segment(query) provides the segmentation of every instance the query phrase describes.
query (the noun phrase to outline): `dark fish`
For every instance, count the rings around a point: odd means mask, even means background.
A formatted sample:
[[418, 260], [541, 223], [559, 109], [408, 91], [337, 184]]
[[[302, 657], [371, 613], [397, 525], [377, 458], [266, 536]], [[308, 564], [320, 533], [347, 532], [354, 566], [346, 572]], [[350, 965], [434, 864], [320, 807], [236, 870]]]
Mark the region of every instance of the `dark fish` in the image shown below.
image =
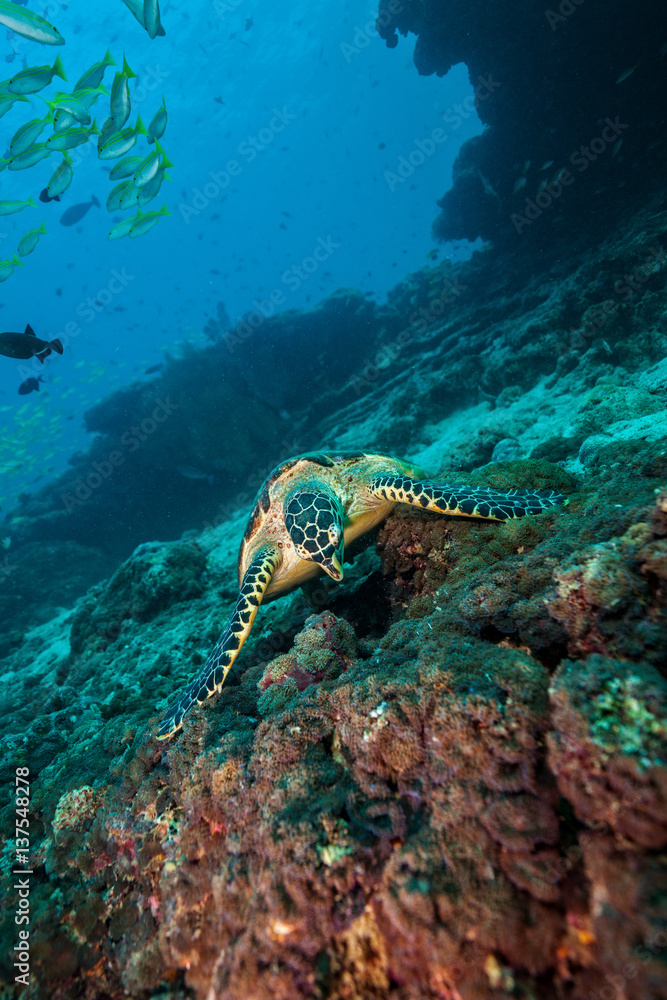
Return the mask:
[[9, 357], [23, 359], [28, 359], [34, 356], [42, 363], [53, 352], [63, 355], [63, 347], [59, 338], [48, 342], [38, 338], [28, 323], [24, 333], [14, 332], [6, 332], [0, 333], [0, 354]]
[[48, 189], [44, 188], [39, 195], [39, 200], [45, 203], [52, 201], [60, 201], [59, 194], [54, 197], [50, 197], [48, 194]]
[[254, 18], [252, 16], [250, 17], [245, 19], [245, 30], [248, 31], [253, 27], [254, 22]]
[[92, 195], [90, 202], [76, 204], [67, 209], [60, 218], [60, 223], [65, 226], [70, 226], [74, 225], [78, 222], [85, 216], [92, 206], [100, 207], [100, 204], [95, 195]]
[[23, 382], [21, 384], [18, 389], [18, 393], [22, 395], [27, 394], [33, 391], [39, 391], [39, 383], [45, 380], [40, 376], [38, 377], [29, 377]]
[[149, 367], [145, 370], [145, 374], [152, 374], [158, 372], [164, 368], [164, 363], [160, 362]]

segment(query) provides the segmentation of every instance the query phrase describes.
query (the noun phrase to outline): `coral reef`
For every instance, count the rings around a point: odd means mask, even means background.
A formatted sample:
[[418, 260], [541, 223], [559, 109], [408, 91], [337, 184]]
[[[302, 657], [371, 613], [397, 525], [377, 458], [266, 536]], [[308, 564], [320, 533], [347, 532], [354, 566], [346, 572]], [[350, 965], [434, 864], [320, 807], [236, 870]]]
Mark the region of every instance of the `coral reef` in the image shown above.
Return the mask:
[[[667, 502], [645, 477], [614, 521], [612, 500], [604, 501], [594, 525], [581, 516], [597, 487], [593, 476], [585, 496], [575, 493], [568, 507], [522, 523], [481, 524], [405, 510], [392, 515], [377, 537], [394, 623], [379, 633], [356, 634], [340, 612], [311, 613], [299, 594], [270, 605], [244, 650], [244, 664], [221, 698], [192, 714], [180, 738], [168, 746], [154, 742], [156, 701], [166, 704], [178, 678], [165, 676], [167, 647], [192, 671], [222, 614], [206, 577], [218, 581], [234, 571], [226, 524], [193, 541], [145, 545], [54, 628], [67, 641], [29, 716], [15, 722], [29, 733], [20, 757], [8, 736], [3, 744], [34, 770], [35, 852], [33, 959], [45, 973], [34, 998], [87, 996], [348, 997], [490, 1000], [500, 995], [558, 996], [563, 987], [580, 1000], [621, 980], [628, 1000], [666, 996], [660, 917], [660, 850], [667, 840], [666, 684], [639, 646], [621, 659], [579, 646], [556, 666], [554, 657], [568, 648], [568, 634], [553, 613], [565, 554], [586, 575], [591, 549], [617, 543], [604, 583], [614, 590], [619, 572], [653, 582], [637, 596], [631, 628], [621, 614], [606, 626], [609, 649], [621, 647], [614, 634], [667, 634], [659, 575], [667, 521]], [[570, 476], [557, 466], [531, 460], [481, 469], [470, 480], [572, 486]], [[595, 622], [600, 587], [582, 594]], [[283, 635], [284, 652], [266, 639]], [[40, 648], [39, 629], [25, 641]], [[40, 760], [37, 745], [52, 747]]]
[[356, 635], [350, 625], [330, 612], [324, 612], [317, 615], [312, 615], [306, 620], [303, 630], [296, 635], [292, 650], [286, 654], [282, 654], [269, 663], [258, 685], [266, 695], [258, 700], [258, 709], [261, 715], [271, 714], [275, 709], [277, 697], [283, 704], [294, 694], [325, 679], [335, 677], [349, 666], [357, 651]]
[[[657, 202], [594, 250], [531, 277], [483, 252], [459, 271], [444, 263], [402, 281], [383, 308], [342, 292], [334, 308], [371, 329], [367, 356], [350, 349], [336, 374], [318, 373], [326, 392], [297, 426], [299, 447], [364, 447], [402, 454], [441, 479], [494, 487], [551, 487], [568, 494], [568, 504], [533, 518], [496, 524], [397, 508], [378, 530], [348, 550], [343, 584], [323, 580], [264, 606], [220, 697], [191, 712], [180, 735], [168, 744], [155, 741], [157, 721], [183, 685], [199, 670], [237, 599], [237, 549], [256, 484], [281, 457], [275, 414], [265, 400], [266, 437], [250, 443], [247, 463], [204, 502], [213, 482], [182, 478], [178, 518], [168, 531], [173, 496], [147, 475], [169, 451], [156, 432], [136, 454], [140, 474], [132, 497], [100, 486], [84, 541], [63, 548], [55, 508], [29, 501], [9, 519], [3, 602], [0, 775], [8, 788], [20, 766], [30, 775], [30, 908], [31, 1000], [118, 1000], [122, 997], [217, 1000], [495, 1000], [512, 997], [546, 1000], [667, 1000], [667, 944], [664, 922], [667, 798], [665, 658], [667, 643], [667, 345], [661, 247], [667, 216]], [[5, 998], [19, 997], [12, 964], [16, 930], [10, 889], [0, 917], [0, 968]], [[12, 886], [14, 801], [0, 802], [1, 875]], [[144, 386], [129, 400], [112, 397], [93, 420], [121, 429], [126, 405], [157, 405]], [[189, 385], [201, 358], [171, 362], [162, 388]], [[280, 320], [305, 338], [314, 327], [313, 312]], [[149, 497], [146, 513], [132, 522], [134, 534], [105, 549], [109, 532], [121, 533]], [[643, 262], [658, 262], [626, 297], [624, 289]], [[37, 615], [39, 566], [49, 566], [50, 582]], [[329, 324], [332, 306], [322, 306], [317, 320]], [[62, 560], [62, 603], [54, 560]]]

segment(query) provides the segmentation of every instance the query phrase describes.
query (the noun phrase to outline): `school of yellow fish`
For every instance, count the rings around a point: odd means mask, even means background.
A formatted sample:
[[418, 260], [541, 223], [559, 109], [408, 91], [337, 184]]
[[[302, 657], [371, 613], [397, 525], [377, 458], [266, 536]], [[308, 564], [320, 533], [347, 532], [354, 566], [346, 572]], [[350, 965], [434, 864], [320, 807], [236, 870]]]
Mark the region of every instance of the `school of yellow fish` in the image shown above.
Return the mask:
[[[48, 100], [40, 94], [56, 78], [68, 82], [61, 55], [50, 65], [27, 67], [0, 84], [0, 119], [16, 104], [27, 102], [35, 94], [48, 108], [46, 116], [27, 121], [15, 131], [9, 145], [9, 157], [0, 161], [0, 170], [16, 171], [30, 168], [55, 153], [63, 155], [45, 188], [49, 201], [69, 189], [74, 173], [68, 151], [97, 137], [97, 154], [100, 161], [116, 160], [109, 176], [115, 183], [106, 202], [108, 211], [135, 209], [135, 213], [112, 227], [108, 234], [110, 240], [139, 237], [150, 231], [168, 211], [164, 204], [158, 211], [144, 211], [145, 207], [157, 197], [171, 164], [160, 142], [167, 126], [167, 111], [164, 99], [146, 128], [139, 115], [134, 124], [128, 124], [131, 113], [130, 80], [136, 77], [123, 56], [122, 69], [115, 73], [109, 93], [103, 82], [107, 68], [118, 65], [108, 50], [103, 59], [92, 66], [78, 79], [71, 92], [58, 91]], [[62, 45], [66, 41], [56, 28], [38, 15], [7, 0], [0, 0], [0, 23], [24, 37], [43, 44]], [[159, 0], [122, 0], [152, 39], [166, 33], [160, 22]], [[10, 259], [0, 261], [0, 282], [5, 281], [37, 245], [46, 228], [43, 221], [40, 226], [29, 230], [21, 237], [16, 251]], [[13, 214], [37, 205], [31, 196], [25, 200], [0, 201], [0, 216]], [[90, 111], [100, 98], [108, 98], [109, 115], [100, 127]], [[141, 138], [153, 148], [141, 155], [127, 156]], [[42, 135], [48, 127], [52, 133], [45, 140]]]

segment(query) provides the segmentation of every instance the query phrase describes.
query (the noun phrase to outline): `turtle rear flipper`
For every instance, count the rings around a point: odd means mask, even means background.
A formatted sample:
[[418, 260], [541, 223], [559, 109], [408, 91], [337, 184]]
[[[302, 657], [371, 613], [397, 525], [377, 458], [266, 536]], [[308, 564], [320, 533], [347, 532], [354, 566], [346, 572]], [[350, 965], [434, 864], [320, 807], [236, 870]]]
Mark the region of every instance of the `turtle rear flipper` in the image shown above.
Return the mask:
[[370, 492], [377, 498], [408, 504], [438, 513], [480, 518], [500, 521], [537, 514], [552, 506], [567, 503], [566, 496], [551, 490], [510, 490], [504, 493], [490, 488], [443, 484], [427, 480], [418, 480], [394, 474], [375, 476], [370, 485]]
[[182, 726], [183, 718], [193, 705], [202, 703], [222, 687], [228, 673], [251, 630], [256, 615], [272, 576], [281, 561], [280, 551], [276, 545], [267, 545], [258, 551], [252, 560], [244, 576], [234, 610], [228, 623], [199, 674], [185, 689], [178, 700], [172, 705], [158, 728], [157, 738], [162, 740], [171, 736]]
[[343, 578], [344, 526], [344, 513], [340, 500], [329, 490], [309, 486], [292, 491], [286, 498], [283, 509], [284, 521], [297, 554], [301, 559], [317, 563], [333, 579], [338, 582]]

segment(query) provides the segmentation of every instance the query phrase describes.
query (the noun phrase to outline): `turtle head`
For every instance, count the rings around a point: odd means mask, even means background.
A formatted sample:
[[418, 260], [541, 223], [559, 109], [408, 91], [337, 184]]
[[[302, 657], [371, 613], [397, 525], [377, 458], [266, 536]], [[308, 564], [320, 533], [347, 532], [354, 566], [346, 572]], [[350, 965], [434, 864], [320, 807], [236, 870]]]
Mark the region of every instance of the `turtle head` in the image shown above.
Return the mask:
[[339, 500], [333, 493], [318, 486], [300, 488], [289, 494], [284, 503], [284, 520], [297, 554], [300, 558], [317, 563], [331, 578], [338, 582], [343, 579], [343, 560], [344, 542], [343, 511]]

